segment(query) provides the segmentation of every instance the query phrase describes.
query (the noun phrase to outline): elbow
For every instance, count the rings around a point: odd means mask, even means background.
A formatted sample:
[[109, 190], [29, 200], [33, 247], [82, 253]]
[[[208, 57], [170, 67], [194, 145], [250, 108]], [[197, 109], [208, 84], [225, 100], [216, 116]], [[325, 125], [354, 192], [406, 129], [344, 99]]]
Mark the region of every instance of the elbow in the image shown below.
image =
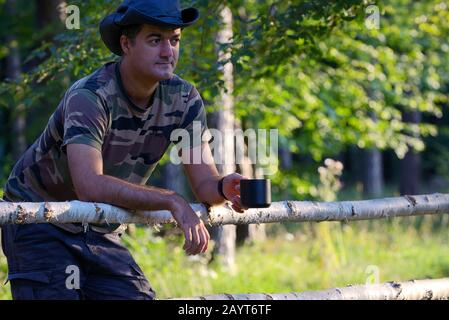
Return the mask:
[[74, 187], [75, 194], [77, 195], [78, 200], [85, 202], [98, 202], [98, 191], [102, 188], [97, 188], [100, 184], [94, 181], [90, 180], [89, 181], [85, 181], [81, 183], [77, 183]]
[[93, 197], [82, 194], [81, 194], [77, 192], [77, 196], [79, 201], [86, 202], [95, 202], [95, 199], [94, 201]]
[[88, 191], [83, 188], [76, 187], [75, 190], [75, 192], [79, 201], [88, 202], [95, 202], [95, 199], [94, 194]]

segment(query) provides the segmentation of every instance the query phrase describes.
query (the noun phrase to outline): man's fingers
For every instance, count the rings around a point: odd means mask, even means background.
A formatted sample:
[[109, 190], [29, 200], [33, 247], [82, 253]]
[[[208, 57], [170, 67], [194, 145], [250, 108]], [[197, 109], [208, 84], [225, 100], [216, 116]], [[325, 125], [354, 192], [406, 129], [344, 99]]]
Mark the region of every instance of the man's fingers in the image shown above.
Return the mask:
[[228, 193], [231, 193], [231, 195], [238, 194], [240, 194], [240, 181], [242, 180], [249, 179], [237, 173], [233, 173], [225, 177], [224, 182], [225, 189], [226, 189]]
[[190, 227], [188, 227], [188, 232], [187, 230], [186, 234], [190, 235], [189, 241], [187, 241], [187, 237], [186, 236], [186, 241], [187, 245], [185, 246], [185, 250], [188, 255], [190, 255], [194, 254], [196, 244], [195, 243], [196, 239], [195, 232], [194, 228]]
[[195, 255], [207, 251], [208, 244], [210, 237], [208, 232], [204, 225], [200, 224], [190, 228], [185, 232], [186, 238], [186, 244], [184, 245], [184, 249], [188, 255]]
[[206, 228], [202, 225], [200, 228], [199, 232], [201, 240], [201, 244], [200, 253], [204, 253], [207, 249], [209, 240], [209, 236]]
[[207, 250], [209, 241], [210, 240], [210, 236], [206, 228], [202, 222], [198, 227], [199, 242], [198, 251], [197, 249], [196, 253], [203, 253]]
[[196, 226], [192, 228], [192, 235], [193, 233], [192, 243], [191, 254], [196, 254], [199, 252], [201, 243], [201, 239], [198, 230], [198, 226], [197, 228]]
[[241, 201], [241, 197], [239, 196], [235, 196], [232, 198], [233, 208], [238, 208], [238, 210], [235, 210], [242, 213], [244, 210], [249, 209], [243, 205]]
[[189, 253], [191, 249], [192, 245], [192, 238], [191, 229], [189, 228], [187, 228], [184, 233], [185, 233], [185, 242], [183, 248], [187, 253]]

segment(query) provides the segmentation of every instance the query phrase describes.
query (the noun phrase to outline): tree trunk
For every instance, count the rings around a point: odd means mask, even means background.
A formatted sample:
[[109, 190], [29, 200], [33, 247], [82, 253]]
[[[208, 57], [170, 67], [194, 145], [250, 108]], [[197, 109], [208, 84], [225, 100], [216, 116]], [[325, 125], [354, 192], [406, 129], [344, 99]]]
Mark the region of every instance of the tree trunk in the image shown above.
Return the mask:
[[37, 21], [37, 28], [41, 29], [52, 26], [58, 20], [62, 22], [65, 20], [66, 16], [65, 9], [66, 5], [66, 1], [62, 0], [35, 0], [37, 9], [36, 13]]
[[[404, 159], [400, 160], [400, 194], [403, 195], [407, 194], [409, 195], [418, 194], [420, 191], [420, 179], [421, 157], [420, 153], [416, 152], [410, 149], [405, 155]], [[403, 112], [403, 121], [409, 123], [419, 124], [421, 121], [421, 113], [418, 111], [413, 111], [409, 112]]]
[[363, 191], [364, 197], [377, 197], [381, 196], [383, 188], [384, 183], [383, 178], [383, 165], [382, 154], [379, 150], [375, 149], [368, 149], [366, 150], [362, 150], [362, 158], [363, 164], [362, 171]]
[[279, 150], [280, 162], [281, 168], [284, 170], [290, 170], [292, 167], [292, 161], [293, 163], [291, 151], [287, 148], [289, 147], [281, 146], [280, 146]]
[[[26, 123], [23, 103], [17, 102], [16, 105], [10, 106], [12, 117], [11, 139], [12, 143], [11, 146], [12, 150], [13, 160], [17, 161], [26, 149], [25, 131]], [[19, 45], [17, 37], [12, 32], [8, 32], [6, 36], [6, 42], [9, 50], [9, 54], [6, 58], [6, 78], [12, 81], [16, 81], [19, 79], [21, 71], [21, 61], [19, 53]], [[8, 15], [12, 17], [16, 16], [17, 10], [15, 0], [7, 0], [5, 4], [5, 9]]]
[[[237, 165], [237, 172], [248, 178], [254, 178], [252, 166], [250, 160], [246, 155], [246, 149], [244, 153], [243, 161]], [[238, 225], [236, 231], [236, 240], [239, 245], [244, 244], [248, 242], [248, 241], [252, 241], [250, 238], [250, 233], [251, 233], [250, 229], [251, 225]], [[246, 148], [246, 143], [245, 145], [245, 150]]]
[[[233, 87], [233, 63], [227, 62], [222, 67], [224, 86], [221, 90], [218, 105], [221, 109], [213, 113], [216, 129], [220, 131], [224, 136], [223, 142], [221, 150], [214, 150], [220, 152], [223, 163], [217, 164], [217, 168], [222, 176], [235, 172], [235, 149], [234, 139], [226, 139], [225, 130], [233, 130], [235, 121], [234, 112]], [[212, 231], [213, 237], [216, 243], [213, 260], [218, 257], [220, 262], [226, 267], [232, 270], [235, 266], [235, 256], [236, 228], [235, 224], [234, 225], [224, 226]], [[221, 7], [220, 16], [222, 27], [218, 33], [216, 38], [217, 44], [225, 44], [230, 42], [233, 36], [232, 27], [232, 11], [227, 7]], [[230, 53], [222, 50], [218, 50], [218, 62], [224, 62], [230, 59]], [[232, 160], [230, 164], [228, 160]]]
[[[67, 18], [66, 9], [67, 3], [63, 0], [34, 0], [36, 9], [35, 12], [36, 29], [37, 31], [35, 36], [34, 47], [31, 49], [36, 49], [44, 42], [52, 42], [55, 35], [59, 32], [63, 32], [64, 31], [66, 16]], [[51, 56], [50, 50], [46, 50], [38, 56], [35, 56], [29, 59], [23, 64], [22, 68], [24, 72], [27, 72], [34, 69], [41, 64]], [[42, 104], [46, 104], [45, 100]]]
[[[280, 165], [280, 169], [284, 171], [288, 171], [292, 169], [293, 167], [293, 158], [292, 153], [287, 146], [280, 145], [279, 150]], [[282, 199], [290, 199], [292, 195], [290, 192], [290, 188], [288, 187], [286, 188], [282, 188]], [[287, 185], [290, 186], [290, 184]]]

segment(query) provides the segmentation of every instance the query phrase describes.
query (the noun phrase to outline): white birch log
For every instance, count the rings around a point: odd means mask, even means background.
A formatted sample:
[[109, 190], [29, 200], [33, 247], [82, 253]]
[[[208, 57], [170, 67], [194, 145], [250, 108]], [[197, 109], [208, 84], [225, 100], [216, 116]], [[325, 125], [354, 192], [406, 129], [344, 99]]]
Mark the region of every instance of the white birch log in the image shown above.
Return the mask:
[[[151, 212], [137, 211], [133, 212], [107, 204], [76, 201], [69, 202], [49, 202], [41, 203], [19, 202], [15, 203], [11, 202], [0, 202], [0, 225], [11, 224], [20, 224], [43, 223], [47, 222], [52, 223], [71, 223], [75, 222], [88, 223], [146, 223], [152, 225], [174, 222], [170, 211], [149, 211]], [[201, 219], [207, 221], [207, 210], [203, 204], [191, 204], [191, 206]]]
[[269, 208], [259, 209], [249, 209], [243, 214], [234, 211], [228, 206], [212, 207], [209, 214], [209, 220], [211, 224], [235, 224], [268, 223], [286, 221], [300, 222], [309, 221], [319, 222], [324, 221], [338, 221], [367, 220], [385, 218], [390, 218], [400, 216], [411, 216], [433, 214], [445, 214], [449, 213], [449, 194], [432, 194], [428, 195], [407, 196], [369, 200], [355, 201], [329, 202], [299, 201], [285, 201], [272, 203]]
[[316, 291], [309, 291], [298, 293], [280, 293], [268, 294], [264, 293], [250, 294], [222, 294], [202, 296], [187, 298], [178, 298], [184, 300], [436, 300], [449, 299], [449, 278], [442, 279], [422, 280], [414, 280], [403, 282], [388, 282], [383, 284], [359, 285]]
[[[430, 195], [406, 196], [400, 197], [358, 201], [326, 202], [300, 201], [285, 201], [272, 203], [269, 208], [261, 209], [249, 209], [243, 214], [236, 212], [227, 204], [210, 208], [209, 212], [204, 204], [191, 204], [192, 208], [205, 223], [216, 226], [228, 224], [236, 224], [269, 223], [285, 221], [303, 222], [308, 221], [341, 221], [362, 220], [433, 214], [449, 214], [449, 194], [432, 194]], [[174, 221], [169, 211], [139, 211], [131, 212], [106, 204], [73, 201], [69, 202], [21, 203], [0, 202], [0, 225], [8, 224], [37, 223], [51, 222], [62, 223], [80, 222], [89, 223], [139, 223], [156, 224], [169, 223]]]

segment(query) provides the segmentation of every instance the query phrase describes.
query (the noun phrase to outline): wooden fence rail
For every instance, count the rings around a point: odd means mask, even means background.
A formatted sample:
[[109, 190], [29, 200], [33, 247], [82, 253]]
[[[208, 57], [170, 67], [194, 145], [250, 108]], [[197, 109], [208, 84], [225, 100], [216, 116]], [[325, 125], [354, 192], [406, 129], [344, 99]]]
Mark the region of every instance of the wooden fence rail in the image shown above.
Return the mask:
[[[192, 208], [205, 223], [216, 226], [227, 224], [254, 224], [287, 221], [303, 222], [308, 221], [343, 221], [377, 219], [394, 217], [449, 213], [449, 194], [431, 194], [425, 195], [408, 196], [358, 201], [325, 202], [305, 201], [288, 201], [274, 202], [269, 208], [261, 209], [249, 209], [243, 214], [233, 211], [229, 205], [217, 206], [209, 208], [202, 204], [191, 204]], [[72, 201], [68, 202], [48, 202], [42, 203], [20, 202], [0, 202], [0, 225], [9, 224], [43, 223], [47, 222], [64, 223], [78, 222], [91, 223], [134, 223], [153, 224], [171, 223], [173, 219], [169, 211], [139, 211], [131, 212], [108, 204]]]
[[[217, 226], [227, 224], [235, 224], [270, 223], [286, 221], [302, 222], [307, 221], [344, 221], [377, 219], [404, 216], [410, 216], [449, 213], [449, 194], [431, 194], [357, 201], [325, 202], [303, 201], [287, 201], [275, 202], [267, 209], [249, 209], [243, 214], [233, 211], [229, 205], [218, 206], [209, 208], [202, 204], [191, 204], [192, 208], [206, 224]], [[174, 222], [170, 211], [129, 211], [107, 204], [82, 202], [78, 201], [34, 203], [28, 202], [2, 202], [0, 204], [0, 225], [11, 224], [50, 223], [70, 223], [74, 222], [91, 223], [137, 223], [154, 225]], [[379, 300], [426, 299], [449, 299], [449, 278], [429, 280], [415, 280], [399, 283], [393, 282], [371, 285], [359, 285], [333, 289], [298, 293], [252, 294], [225, 294], [204, 296], [182, 299], [209, 300], [217, 299], [224, 300], [276, 300], [345, 299]]]
[[263, 293], [255, 294], [223, 294], [202, 296], [186, 298], [178, 298], [175, 300], [273, 300], [445, 300], [449, 299], [449, 278], [441, 278], [443, 279], [420, 280], [414, 280], [403, 282], [389, 282], [381, 284], [361, 285], [357, 285], [318, 291], [310, 291], [298, 293], [281, 293], [267, 294]]

